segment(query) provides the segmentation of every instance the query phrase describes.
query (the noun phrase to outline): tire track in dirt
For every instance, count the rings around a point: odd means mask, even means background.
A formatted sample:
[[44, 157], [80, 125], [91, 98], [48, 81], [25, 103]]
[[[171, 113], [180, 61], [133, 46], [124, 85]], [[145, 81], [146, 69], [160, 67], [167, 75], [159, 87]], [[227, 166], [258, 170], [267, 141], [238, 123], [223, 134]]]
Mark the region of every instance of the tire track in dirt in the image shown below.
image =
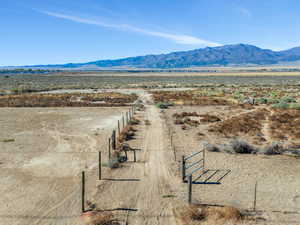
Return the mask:
[[151, 124], [140, 126], [141, 130], [138, 134], [137, 140], [138, 146], [133, 146], [142, 149], [137, 152], [137, 163], [129, 162], [122, 164], [122, 167], [115, 170], [107, 171], [106, 177], [108, 176], [112, 178], [102, 180], [98, 184], [98, 190], [93, 196], [93, 200], [101, 210], [114, 210], [118, 219], [122, 224], [137, 225], [176, 225], [177, 223], [174, 217], [173, 210], [174, 202], [173, 198], [167, 198], [163, 196], [175, 193], [173, 189], [180, 186], [180, 180], [174, 177], [171, 165], [174, 157], [165, 134], [163, 121], [160, 117], [159, 109], [155, 107], [152, 103], [151, 95], [147, 93], [141, 93], [140, 97], [146, 105], [146, 110], [142, 117], [149, 120]]
[[172, 160], [172, 152], [168, 151], [167, 144], [165, 141], [163, 131], [163, 122], [159, 115], [159, 110], [152, 105], [148, 105], [147, 108], [147, 115], [146, 115], [151, 122], [144, 139], [144, 157], [145, 163], [141, 171], [142, 180], [141, 184], [137, 187], [136, 206], [138, 211], [133, 215], [132, 213], [129, 217], [129, 224], [142, 225], [160, 225], [177, 224], [173, 214], [172, 200], [164, 198], [163, 195], [171, 194], [172, 190], [170, 188], [175, 179], [170, 172], [168, 166], [168, 161]]

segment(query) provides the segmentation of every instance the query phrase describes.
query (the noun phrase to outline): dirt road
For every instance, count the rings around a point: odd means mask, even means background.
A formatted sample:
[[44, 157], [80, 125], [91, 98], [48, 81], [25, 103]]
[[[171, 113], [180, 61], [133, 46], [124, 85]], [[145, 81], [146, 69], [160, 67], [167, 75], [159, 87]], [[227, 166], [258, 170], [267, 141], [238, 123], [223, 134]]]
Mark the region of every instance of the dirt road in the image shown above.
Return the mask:
[[[176, 223], [173, 213], [172, 200], [170, 197], [175, 192], [174, 187], [179, 187], [176, 183], [180, 180], [174, 176], [170, 166], [169, 166], [173, 159], [172, 153], [168, 148], [168, 144], [165, 138], [164, 133], [163, 120], [160, 118], [159, 111], [154, 105], [147, 104], [145, 113], [137, 115], [141, 118], [147, 119], [152, 122], [150, 126], [143, 125], [138, 127], [138, 135], [135, 140], [130, 142], [131, 147], [141, 148], [137, 156], [138, 160], [136, 163], [130, 162], [124, 164], [123, 168], [117, 169], [109, 174], [110, 178], [106, 177], [103, 181], [99, 182], [98, 191], [94, 194], [93, 199], [100, 208], [108, 210], [119, 209], [120, 213], [120, 218], [123, 223], [140, 225], [147, 224], [156, 225], [160, 224], [169, 225], [175, 225]], [[150, 96], [146, 94], [143, 97], [145, 102], [151, 102]]]

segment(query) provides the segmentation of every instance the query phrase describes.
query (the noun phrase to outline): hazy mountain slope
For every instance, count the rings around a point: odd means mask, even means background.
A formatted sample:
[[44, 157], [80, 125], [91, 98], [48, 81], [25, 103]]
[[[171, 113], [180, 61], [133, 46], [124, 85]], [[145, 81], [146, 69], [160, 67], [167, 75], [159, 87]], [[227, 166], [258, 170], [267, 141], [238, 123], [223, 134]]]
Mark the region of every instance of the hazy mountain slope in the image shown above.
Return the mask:
[[[276, 64], [282, 62], [288, 62], [300, 60], [300, 47], [290, 49], [283, 51], [274, 51], [266, 49], [262, 49], [252, 45], [240, 44], [235, 45], [228, 45], [217, 47], [210, 47], [188, 51], [174, 52], [167, 54], [151, 55], [132, 57], [114, 60], [101, 60], [87, 63], [56, 65], [48, 65], [44, 67], [67, 68], [73, 68], [100, 67], [104, 68], [111, 67], [125, 67], [148, 68], [179, 68], [197, 66], [215, 66], [238, 65], [245, 65], [249, 64], [262, 65]], [[43, 67], [40, 64], [38, 67]]]

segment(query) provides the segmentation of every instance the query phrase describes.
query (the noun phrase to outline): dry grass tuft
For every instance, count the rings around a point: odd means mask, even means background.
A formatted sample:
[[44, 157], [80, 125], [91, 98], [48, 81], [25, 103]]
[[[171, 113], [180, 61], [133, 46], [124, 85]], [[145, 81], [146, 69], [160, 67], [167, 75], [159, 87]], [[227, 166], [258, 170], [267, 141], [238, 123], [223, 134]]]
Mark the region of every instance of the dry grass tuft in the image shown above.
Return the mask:
[[229, 220], [233, 221], [237, 221], [243, 218], [242, 217], [242, 216], [238, 209], [235, 208], [230, 206], [225, 206], [223, 207], [209, 207], [205, 208], [204, 213], [206, 219], [209, 220], [223, 220], [224, 222]]
[[209, 225], [224, 225], [229, 224], [227, 225], [240, 224], [244, 224], [242, 215], [239, 210], [233, 207], [229, 206], [206, 206], [188, 205], [190, 206], [185, 206], [180, 209], [176, 210], [178, 211], [177, 215], [181, 221], [183, 225], [194, 225], [198, 224]]
[[131, 118], [131, 120], [129, 121], [129, 125], [136, 125], [140, 124], [140, 120], [135, 117]]
[[162, 102], [171, 102], [176, 104], [189, 105], [200, 105], [204, 106], [213, 105], [231, 105], [232, 103], [222, 98], [218, 98], [218, 97], [214, 98], [210, 97], [206, 97], [200, 96], [197, 92], [193, 91], [175, 91], [177, 92], [171, 91], [156, 91], [152, 92], [155, 103]]
[[0, 96], [0, 107], [97, 107], [102, 106], [106, 107], [117, 106], [125, 106], [133, 102], [137, 99], [137, 95], [132, 94], [130, 95], [118, 93], [108, 92], [106, 93], [84, 93], [62, 94], [30, 94], [14, 95]]
[[84, 213], [81, 217], [86, 225], [111, 225], [116, 224], [114, 221], [113, 214], [108, 212], [96, 212], [91, 211]]
[[199, 117], [199, 114], [195, 112], [183, 112], [181, 113], [174, 113], [173, 115], [174, 119], [175, 117], [174, 124], [179, 125], [188, 125], [193, 127], [197, 127], [200, 124], [198, 120], [194, 120], [194, 119], [188, 117]]
[[189, 117], [199, 117], [199, 114], [196, 112], [183, 112], [181, 113], [174, 113], [172, 116], [178, 119], [180, 118]]
[[300, 139], [300, 111], [298, 110], [280, 110], [278, 109], [273, 111], [273, 116], [272, 114], [269, 118], [270, 122], [270, 126], [272, 138], [279, 140], [284, 140], [288, 137], [295, 139]]
[[214, 115], [204, 114], [205, 115], [201, 115], [200, 123], [201, 122], [218, 122], [222, 120], [218, 117]]
[[214, 132], [222, 134], [226, 136], [237, 136], [241, 133], [245, 134], [256, 135], [257, 133], [261, 133], [262, 125], [262, 121], [266, 119], [266, 117], [269, 112], [266, 110], [261, 109], [252, 112], [240, 114], [241, 115], [234, 116], [219, 123], [212, 125], [209, 130], [210, 132]]
[[129, 125], [125, 127], [120, 134], [117, 141], [119, 142], [117, 143], [122, 143], [129, 140], [133, 139], [134, 135], [135, 137], [135, 132], [137, 131], [133, 126]]

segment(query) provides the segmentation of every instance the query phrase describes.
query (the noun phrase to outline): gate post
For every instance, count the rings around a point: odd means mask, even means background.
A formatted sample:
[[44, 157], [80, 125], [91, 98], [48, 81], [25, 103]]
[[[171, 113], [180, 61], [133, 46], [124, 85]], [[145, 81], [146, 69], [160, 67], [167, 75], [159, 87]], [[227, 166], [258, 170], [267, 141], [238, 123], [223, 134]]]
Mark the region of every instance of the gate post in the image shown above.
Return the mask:
[[112, 146], [113, 150], [116, 150], [116, 132], [117, 131], [113, 130], [112, 137]]
[[185, 182], [186, 172], [186, 166], [185, 157], [186, 156], [182, 155], [182, 169], [181, 167], [182, 171], [182, 181]]
[[192, 175], [189, 175], [188, 178], [188, 203], [191, 204], [192, 202]]
[[109, 161], [111, 158], [111, 138], [109, 138], [108, 141], [108, 151]]
[[98, 161], [99, 165], [99, 175], [98, 173], [99, 177], [99, 180], [103, 179], [102, 178], [102, 160], [101, 151], [99, 151], [99, 163]]
[[82, 209], [82, 213], [86, 212], [85, 211], [85, 203], [84, 205], [85, 199], [85, 173], [86, 172], [82, 171], [82, 194], [81, 199]]

